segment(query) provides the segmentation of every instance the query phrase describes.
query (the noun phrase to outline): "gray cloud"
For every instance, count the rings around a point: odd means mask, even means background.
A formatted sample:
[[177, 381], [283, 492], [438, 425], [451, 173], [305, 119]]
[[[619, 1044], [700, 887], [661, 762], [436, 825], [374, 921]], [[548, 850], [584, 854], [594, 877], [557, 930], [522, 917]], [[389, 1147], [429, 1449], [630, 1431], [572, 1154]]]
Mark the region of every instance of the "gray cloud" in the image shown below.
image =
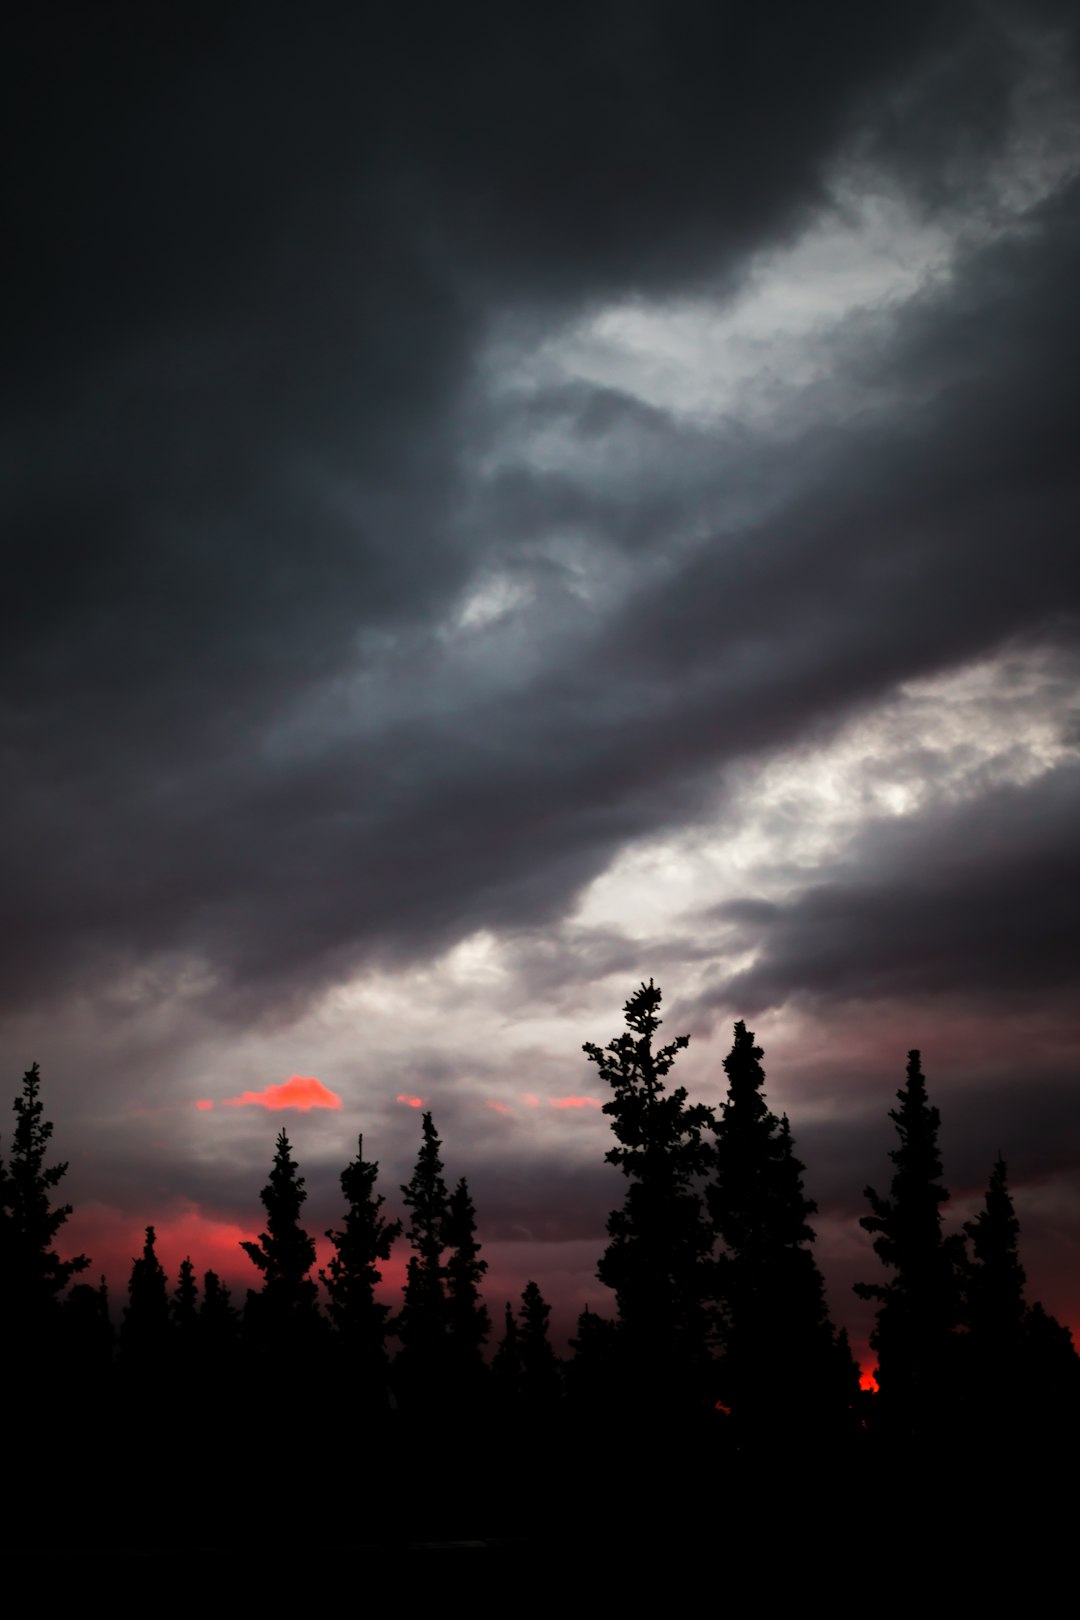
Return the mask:
[[1076, 935], [1072, 897], [1080, 877], [1073, 833], [1080, 796], [1080, 770], [1068, 764], [1025, 786], [996, 787], [976, 800], [875, 827], [862, 834], [835, 876], [813, 883], [789, 903], [752, 900], [724, 902], [717, 918], [737, 931], [746, 948], [758, 948], [758, 961], [716, 990], [717, 999], [756, 1013], [796, 995], [827, 1002], [964, 995], [993, 1003], [1004, 993], [1021, 999], [1064, 991], [1074, 979]]
[[[29, 1031], [45, 1023], [74, 1105], [80, 1041], [167, 1008], [157, 1028], [115, 1040], [93, 1104], [181, 1084], [166, 1053], [234, 1042], [250, 1026], [288, 1028], [328, 989], [362, 970], [411, 971], [481, 929], [506, 942], [504, 1017], [546, 998], [564, 1007], [606, 975], [697, 964], [734, 933], [761, 947], [754, 967], [683, 1001], [699, 1020], [775, 1007], [1020, 996], [1056, 1007], [1071, 978], [1075, 767], [865, 830], [780, 899], [758, 895], [672, 930], [567, 929], [574, 903], [628, 846], [728, 815], [732, 766], [818, 745], [907, 682], [1010, 648], [1047, 644], [1066, 666], [1080, 608], [1075, 458], [1079, 191], [1055, 165], [1077, 62], [1076, 19], [1060, 4], [721, 7], [680, 3], [426, 11], [331, 8], [300, 26], [292, 7], [190, 7], [171, 18], [106, 11], [24, 19], [8, 87], [16, 124], [9, 390], [0, 418], [7, 467], [0, 719], [6, 818], [0, 873], [7, 909], [0, 1001], [16, 1070]], [[751, 415], [663, 407], [625, 387], [529, 370], [543, 344], [606, 310], [694, 297], [727, 311], [807, 229], [843, 217], [845, 186], [904, 198], [912, 218], [954, 231], [955, 259], [907, 298], [849, 312], [787, 352], [779, 340]], [[498, 1137], [480, 1132], [475, 1157], [493, 1234], [574, 1242], [602, 1223], [604, 1179], [534, 1142], [508, 1179]], [[111, 1141], [78, 1116], [119, 1205], [178, 1192], [218, 1210], [239, 1207], [237, 1169], [124, 1124]], [[1070, 1087], [1056, 1069], [1014, 1127], [1032, 1177]], [[469, 1129], [459, 1074], [413, 1053], [451, 1131]], [[997, 176], [1024, 115], [1035, 196], [1006, 204]], [[236, 1126], [231, 1144], [259, 1186], [271, 1116]], [[870, 1137], [821, 1151], [824, 1183], [837, 1189]], [[407, 1167], [412, 1119], [385, 1113], [387, 1163]], [[334, 1197], [330, 1137], [312, 1178], [322, 1208]]]

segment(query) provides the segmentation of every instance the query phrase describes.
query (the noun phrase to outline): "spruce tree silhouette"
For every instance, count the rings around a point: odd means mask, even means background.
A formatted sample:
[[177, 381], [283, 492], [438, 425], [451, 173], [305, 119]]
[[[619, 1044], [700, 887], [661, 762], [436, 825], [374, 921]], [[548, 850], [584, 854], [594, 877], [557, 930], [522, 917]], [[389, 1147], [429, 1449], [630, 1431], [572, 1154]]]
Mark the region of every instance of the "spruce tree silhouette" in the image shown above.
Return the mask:
[[211, 1414], [231, 1401], [232, 1378], [238, 1369], [240, 1354], [240, 1312], [232, 1305], [231, 1292], [214, 1270], [207, 1270], [204, 1275], [198, 1322], [198, 1361], [201, 1372], [203, 1399]]
[[1022, 1346], [1024, 1413], [1029, 1444], [1044, 1454], [1048, 1463], [1054, 1458], [1048, 1477], [1056, 1478], [1061, 1457], [1080, 1444], [1080, 1359], [1070, 1330], [1037, 1302], [1028, 1309], [1024, 1320]]
[[62, 1261], [54, 1246], [57, 1234], [72, 1212], [71, 1205], [52, 1206], [51, 1195], [69, 1169], [66, 1162], [47, 1166], [45, 1160], [54, 1125], [44, 1117], [39, 1066], [35, 1063], [23, 1074], [22, 1093], [13, 1100], [16, 1121], [8, 1167], [0, 1161], [0, 1293], [8, 1323], [4, 1336], [4, 1356], [12, 1373], [29, 1358], [34, 1362], [47, 1353], [57, 1334], [59, 1298], [73, 1278], [91, 1264], [84, 1254]]
[[110, 1315], [106, 1282], [103, 1275], [97, 1287], [87, 1283], [75, 1283], [63, 1300], [64, 1335], [68, 1351], [66, 1362], [68, 1380], [76, 1385], [83, 1397], [100, 1400], [112, 1363], [114, 1336]]
[[490, 1315], [480, 1296], [479, 1285], [488, 1268], [486, 1261], [480, 1259], [480, 1246], [476, 1238], [476, 1217], [467, 1182], [463, 1177], [448, 1200], [444, 1229], [447, 1256], [445, 1266], [449, 1344], [455, 1375], [462, 1385], [462, 1393], [475, 1389], [485, 1373], [483, 1349], [491, 1329]]
[[134, 1260], [128, 1284], [128, 1304], [124, 1309], [120, 1335], [120, 1348], [128, 1371], [129, 1381], [133, 1379], [141, 1386], [146, 1380], [156, 1380], [163, 1373], [170, 1345], [170, 1319], [167, 1276], [157, 1256], [155, 1227], [146, 1226], [143, 1254]]
[[608, 1234], [611, 1240], [598, 1265], [597, 1278], [615, 1292], [618, 1306], [617, 1352], [624, 1397], [643, 1415], [665, 1420], [674, 1409], [699, 1406], [705, 1389], [707, 1265], [713, 1242], [697, 1184], [712, 1160], [704, 1132], [713, 1125], [712, 1111], [704, 1105], [688, 1105], [685, 1087], [668, 1093], [663, 1080], [690, 1038], [682, 1035], [654, 1053], [652, 1040], [661, 1022], [657, 1014], [662, 992], [651, 980], [636, 991], [623, 1008], [628, 1029], [602, 1050], [592, 1042], [582, 1047], [614, 1094], [602, 1110], [611, 1118], [618, 1145], [606, 1153], [606, 1161], [619, 1167], [630, 1183], [623, 1206], [609, 1215]]
[[492, 1364], [492, 1380], [497, 1404], [505, 1411], [514, 1412], [519, 1400], [522, 1369], [518, 1325], [511, 1302], [506, 1301], [504, 1315], [504, 1334], [498, 1345]]
[[622, 1392], [619, 1383], [618, 1323], [594, 1313], [586, 1304], [579, 1316], [575, 1335], [569, 1342], [573, 1355], [566, 1368], [566, 1384], [568, 1403], [572, 1408], [577, 1422], [586, 1427], [607, 1427], [616, 1415], [621, 1404]]
[[193, 1263], [189, 1255], [181, 1262], [177, 1284], [170, 1303], [171, 1317], [187, 1353], [191, 1350], [197, 1330], [199, 1320], [198, 1301], [198, 1287], [195, 1276]]
[[402, 1345], [394, 1369], [409, 1400], [414, 1403], [442, 1400], [447, 1373], [449, 1320], [443, 1260], [449, 1199], [442, 1171], [441, 1144], [432, 1122], [432, 1113], [423, 1113], [422, 1142], [411, 1181], [401, 1189], [405, 1205], [411, 1212], [406, 1234], [413, 1251], [408, 1263], [402, 1309], [394, 1325]]
[[340, 1184], [347, 1208], [341, 1229], [326, 1231], [336, 1250], [320, 1277], [329, 1297], [329, 1315], [340, 1336], [348, 1388], [359, 1405], [381, 1409], [386, 1405], [388, 1364], [385, 1342], [389, 1309], [377, 1299], [376, 1289], [383, 1276], [378, 1266], [389, 1259], [393, 1244], [403, 1231], [401, 1220], [388, 1221], [381, 1212], [385, 1199], [374, 1192], [379, 1164], [363, 1159], [363, 1135], [358, 1138], [357, 1156], [341, 1171]]
[[812, 1253], [814, 1232], [808, 1221], [818, 1206], [804, 1194], [802, 1163], [795, 1157], [787, 1115], [779, 1118], [768, 1109], [763, 1092], [762, 1051], [742, 1021], [735, 1023], [733, 1046], [723, 1065], [728, 1078], [728, 1094], [715, 1129], [715, 1174], [708, 1190], [708, 1202], [720, 1248], [715, 1273], [723, 1348], [718, 1391], [731, 1413], [739, 1443], [758, 1446], [839, 1435], [850, 1415], [852, 1360], [845, 1341], [838, 1341], [828, 1315], [823, 1278]]
[[1008, 1185], [1007, 1166], [999, 1152], [991, 1172], [982, 1210], [963, 1226], [971, 1251], [963, 1270], [964, 1311], [967, 1334], [965, 1342], [965, 1401], [972, 1418], [968, 1440], [984, 1453], [998, 1454], [1007, 1444], [1031, 1449], [1052, 1434], [1058, 1446], [1080, 1418], [1080, 1364], [1069, 1332], [1037, 1302], [1029, 1307], [1025, 1298], [1025, 1272], [1019, 1257], [1020, 1225]]
[[207, 1270], [203, 1279], [203, 1295], [199, 1310], [199, 1319], [204, 1341], [208, 1343], [233, 1344], [239, 1335], [239, 1314], [231, 1302], [231, 1292], [214, 1270]]
[[899, 1107], [888, 1114], [899, 1134], [899, 1145], [889, 1155], [894, 1167], [889, 1198], [880, 1197], [871, 1186], [864, 1190], [873, 1212], [859, 1223], [875, 1236], [873, 1246], [880, 1260], [894, 1275], [885, 1283], [856, 1283], [858, 1296], [880, 1302], [871, 1347], [878, 1353], [879, 1419], [894, 1439], [924, 1440], [942, 1437], [956, 1391], [962, 1238], [942, 1234], [942, 1206], [950, 1196], [939, 1180], [943, 1169], [938, 1146], [940, 1112], [929, 1105], [918, 1049], [908, 1055], [906, 1084], [897, 1092]]
[[982, 1210], [973, 1220], [963, 1223], [972, 1253], [963, 1270], [965, 1313], [972, 1356], [967, 1377], [991, 1389], [995, 1383], [1007, 1388], [1019, 1349], [1027, 1307], [1024, 1295], [1026, 1277], [1018, 1249], [1020, 1226], [1008, 1185], [1006, 1162], [999, 1154], [992, 1168]]
[[267, 1227], [257, 1242], [242, 1241], [240, 1245], [263, 1275], [262, 1291], [249, 1290], [244, 1321], [245, 1336], [256, 1354], [273, 1363], [275, 1369], [291, 1359], [306, 1362], [314, 1355], [320, 1329], [324, 1324], [318, 1310], [316, 1282], [309, 1276], [316, 1259], [316, 1244], [300, 1224], [300, 1212], [307, 1195], [303, 1178], [298, 1176], [285, 1129], [280, 1130], [269, 1182], [259, 1194], [267, 1213]]
[[962, 1269], [963, 1313], [967, 1333], [963, 1341], [963, 1400], [969, 1416], [969, 1444], [996, 1448], [1019, 1441], [1027, 1422], [1024, 1355], [1024, 1328], [1028, 1310], [1024, 1294], [1026, 1277], [1019, 1258], [1019, 1224], [1008, 1185], [1006, 1164], [1000, 1153], [993, 1165], [981, 1212], [963, 1227], [971, 1248]]
[[518, 1341], [521, 1370], [521, 1397], [525, 1411], [547, 1420], [558, 1406], [562, 1395], [562, 1382], [560, 1365], [549, 1339], [550, 1306], [546, 1303], [537, 1284], [530, 1280], [523, 1291], [520, 1315], [521, 1323]]

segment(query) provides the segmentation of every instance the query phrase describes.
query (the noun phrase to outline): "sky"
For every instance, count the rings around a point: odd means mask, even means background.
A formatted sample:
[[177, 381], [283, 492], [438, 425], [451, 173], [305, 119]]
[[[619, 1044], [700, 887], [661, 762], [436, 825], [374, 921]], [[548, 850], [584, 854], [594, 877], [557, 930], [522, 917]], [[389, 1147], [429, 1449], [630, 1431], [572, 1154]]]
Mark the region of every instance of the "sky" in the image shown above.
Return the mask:
[[[2, 68], [10, 120], [0, 732], [4, 770], [0, 1051], [11, 1097], [36, 1060], [74, 1214], [63, 1235], [109, 1275], [115, 1315], [148, 1221], [171, 1270], [187, 1252], [244, 1288], [277, 1130], [288, 1129], [319, 1234], [342, 1213], [338, 1178], [361, 1134], [395, 1210], [432, 1110], [449, 1180], [470, 1179], [494, 1315], [535, 1278], [564, 1345], [581, 1307], [611, 1308], [594, 1270], [622, 1193], [598, 1074], [580, 1048], [620, 1034], [624, 1002], [650, 977], [663, 988], [664, 1036], [691, 1035], [671, 1079], [719, 1105], [735, 1019], [763, 1046], [768, 1103], [791, 1117], [833, 1310], [864, 1358], [873, 1313], [850, 1286], [876, 1277], [864, 1187], [887, 1188], [896, 1090], [917, 1047], [941, 1121], [950, 1230], [977, 1211], [995, 1155], [1008, 1159], [1031, 1294], [1080, 1332], [1080, 1018], [1076, 990], [1080, 799], [1080, 493], [1075, 424], [1080, 418], [1080, 24], [1054, 0], [717, 3], [683, 0], [297, 6], [220, 4], [25, 7]], [[407, 1251], [399, 1244], [386, 1283], [397, 1299]]]

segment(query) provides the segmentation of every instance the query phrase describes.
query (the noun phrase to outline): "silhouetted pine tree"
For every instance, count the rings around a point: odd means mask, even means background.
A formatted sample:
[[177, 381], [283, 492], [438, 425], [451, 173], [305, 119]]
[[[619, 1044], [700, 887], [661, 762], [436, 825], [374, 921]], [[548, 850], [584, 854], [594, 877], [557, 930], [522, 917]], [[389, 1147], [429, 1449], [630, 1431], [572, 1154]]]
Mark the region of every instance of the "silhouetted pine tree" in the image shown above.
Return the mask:
[[814, 1232], [808, 1221], [818, 1206], [804, 1194], [802, 1163], [795, 1157], [788, 1118], [772, 1114], [763, 1095], [762, 1051], [742, 1021], [735, 1024], [733, 1046], [723, 1065], [728, 1078], [728, 1094], [715, 1129], [715, 1172], [707, 1197], [720, 1249], [715, 1272], [723, 1351], [719, 1371], [719, 1392], [742, 1441], [772, 1441], [841, 1432], [849, 1412], [851, 1352], [839, 1343], [829, 1319], [823, 1279], [812, 1252]]
[[[697, 1186], [712, 1157], [703, 1133], [713, 1124], [712, 1110], [703, 1105], [688, 1105], [685, 1087], [667, 1093], [663, 1079], [690, 1038], [683, 1035], [654, 1053], [652, 1039], [661, 1022], [657, 1015], [662, 991], [651, 981], [635, 992], [623, 1009], [628, 1029], [602, 1049], [590, 1042], [583, 1049], [614, 1093], [602, 1110], [611, 1118], [618, 1145], [605, 1155], [630, 1181], [623, 1207], [612, 1212], [608, 1221], [609, 1244], [598, 1266], [598, 1279], [614, 1291], [618, 1304], [618, 1336], [614, 1342], [627, 1398], [643, 1413], [668, 1414], [673, 1407], [694, 1406], [702, 1398], [707, 1361], [705, 1300], [712, 1238]], [[591, 1322], [577, 1359], [589, 1356], [594, 1348]]]
[[189, 1255], [180, 1264], [177, 1286], [174, 1291], [170, 1305], [172, 1320], [186, 1349], [190, 1347], [196, 1334], [199, 1320], [198, 1301], [198, 1287], [195, 1276], [193, 1263]]
[[202, 1372], [204, 1390], [208, 1392], [211, 1405], [223, 1404], [232, 1397], [230, 1380], [238, 1365], [240, 1352], [240, 1312], [232, 1305], [231, 1292], [214, 1270], [207, 1270], [204, 1275], [202, 1293], [198, 1316], [198, 1359]]
[[1059, 1446], [1080, 1417], [1080, 1363], [1069, 1331], [1038, 1303], [1028, 1306], [1025, 1297], [1025, 1273], [1019, 1257], [1020, 1225], [1008, 1185], [1006, 1164], [1000, 1153], [992, 1169], [982, 1211], [964, 1226], [971, 1252], [963, 1271], [965, 1318], [968, 1332], [965, 1344], [965, 1400], [978, 1428], [974, 1438], [995, 1454], [1005, 1441], [1029, 1446], [1051, 1441]]
[[550, 1306], [545, 1302], [537, 1284], [529, 1280], [522, 1295], [519, 1347], [521, 1370], [521, 1398], [526, 1410], [537, 1416], [548, 1416], [559, 1404], [562, 1393], [560, 1365], [549, 1339]]
[[128, 1285], [128, 1304], [124, 1309], [120, 1338], [120, 1349], [130, 1375], [139, 1379], [158, 1377], [163, 1370], [170, 1344], [170, 1320], [167, 1276], [156, 1254], [156, 1228], [146, 1226], [143, 1252], [133, 1263]]
[[444, 1232], [447, 1254], [445, 1265], [449, 1342], [456, 1375], [467, 1384], [475, 1385], [485, 1372], [482, 1350], [491, 1329], [490, 1315], [480, 1296], [479, 1285], [488, 1268], [486, 1261], [480, 1259], [480, 1246], [477, 1240], [475, 1212], [466, 1180], [462, 1178], [448, 1201]]
[[74, 1277], [91, 1263], [84, 1254], [62, 1261], [54, 1246], [57, 1233], [72, 1212], [71, 1205], [52, 1206], [51, 1195], [68, 1170], [68, 1163], [44, 1164], [53, 1129], [52, 1122], [44, 1120], [39, 1067], [36, 1063], [23, 1075], [22, 1092], [12, 1103], [17, 1117], [8, 1166], [0, 1162], [0, 1293], [7, 1321], [2, 1351], [12, 1373], [28, 1357], [37, 1362], [57, 1338], [59, 1297]]
[[972, 1252], [963, 1269], [963, 1292], [967, 1330], [965, 1378], [965, 1399], [978, 1409], [980, 1422], [985, 1420], [995, 1401], [1015, 1403], [1024, 1323], [1027, 1308], [1024, 1296], [1025, 1274], [1018, 1255], [1019, 1224], [1007, 1183], [1007, 1167], [1000, 1153], [992, 1168], [982, 1211], [963, 1226]]
[[239, 1336], [239, 1314], [231, 1302], [231, 1292], [215, 1271], [209, 1270], [204, 1274], [202, 1299], [199, 1309], [199, 1317], [204, 1343], [233, 1344]]
[[441, 1146], [429, 1112], [423, 1114], [422, 1143], [412, 1178], [401, 1188], [405, 1205], [411, 1211], [406, 1235], [413, 1251], [408, 1263], [402, 1309], [394, 1325], [402, 1346], [394, 1368], [407, 1387], [410, 1400], [422, 1395], [440, 1398], [447, 1368], [448, 1313], [443, 1260], [449, 1199], [442, 1173]]
[[519, 1399], [521, 1376], [521, 1359], [518, 1326], [511, 1302], [507, 1301], [505, 1305], [503, 1338], [499, 1342], [492, 1364], [492, 1380], [497, 1403], [505, 1409], [515, 1410]]
[[1045, 1310], [1037, 1301], [1027, 1311], [1023, 1325], [1022, 1348], [1023, 1413], [1029, 1439], [1046, 1453], [1058, 1458], [1080, 1439], [1080, 1361], [1070, 1329]]
[[908, 1055], [907, 1082], [897, 1094], [900, 1107], [888, 1113], [899, 1134], [899, 1145], [889, 1155], [894, 1167], [889, 1198], [880, 1197], [871, 1186], [864, 1190], [874, 1212], [859, 1223], [874, 1235], [874, 1250], [893, 1276], [885, 1283], [859, 1283], [854, 1286], [860, 1297], [880, 1302], [871, 1345], [877, 1351], [880, 1418], [895, 1434], [929, 1437], [939, 1434], [956, 1394], [957, 1350], [956, 1330], [960, 1316], [961, 1239], [942, 1234], [942, 1207], [950, 1195], [940, 1181], [942, 1166], [938, 1145], [940, 1112], [929, 1104], [918, 1050]]
[[67, 1347], [67, 1376], [87, 1395], [91, 1390], [100, 1399], [102, 1387], [112, 1362], [114, 1335], [109, 1311], [106, 1281], [103, 1275], [98, 1287], [83, 1282], [74, 1284], [65, 1297], [63, 1303], [64, 1335]]
[[245, 1336], [255, 1351], [275, 1362], [299, 1357], [302, 1361], [314, 1354], [323, 1322], [318, 1310], [316, 1281], [309, 1276], [316, 1259], [316, 1244], [300, 1223], [300, 1212], [307, 1195], [303, 1178], [297, 1175], [297, 1163], [291, 1158], [289, 1140], [283, 1128], [277, 1138], [275, 1155], [269, 1181], [259, 1194], [267, 1213], [267, 1228], [257, 1242], [243, 1241], [240, 1245], [263, 1275], [262, 1291], [249, 1290], [244, 1320]]
[[337, 1250], [320, 1276], [329, 1296], [329, 1314], [341, 1337], [348, 1387], [362, 1404], [384, 1406], [387, 1392], [387, 1358], [385, 1344], [389, 1309], [377, 1299], [375, 1290], [382, 1277], [378, 1264], [388, 1261], [392, 1246], [403, 1230], [401, 1220], [389, 1221], [381, 1214], [385, 1199], [374, 1192], [379, 1164], [363, 1159], [363, 1135], [358, 1138], [358, 1153], [341, 1174], [340, 1181], [347, 1208], [341, 1230], [328, 1230], [326, 1234]]

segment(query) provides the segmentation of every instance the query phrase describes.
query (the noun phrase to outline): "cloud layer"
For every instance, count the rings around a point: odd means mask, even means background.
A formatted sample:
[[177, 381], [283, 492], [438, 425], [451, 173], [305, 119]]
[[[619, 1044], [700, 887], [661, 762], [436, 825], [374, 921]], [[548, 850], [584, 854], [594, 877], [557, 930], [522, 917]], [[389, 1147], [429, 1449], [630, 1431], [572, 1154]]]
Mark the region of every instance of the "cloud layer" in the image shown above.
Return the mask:
[[[407, 1178], [419, 1103], [460, 1147], [491, 1242], [573, 1247], [575, 1278], [554, 1266], [564, 1319], [588, 1289], [614, 1188], [602, 1164], [607, 1124], [587, 1095], [579, 1045], [616, 1033], [620, 1006], [642, 977], [662, 982], [693, 1081], [713, 1101], [731, 1018], [751, 1017], [816, 1182], [840, 1276], [908, 1046], [919, 1045], [948, 1117], [1012, 1140], [1057, 1308], [1076, 1319], [1077, 1026], [1072, 1004], [1078, 800], [1076, 457], [1080, 164], [1075, 17], [1058, 4], [713, 7], [677, 2], [413, 14], [330, 7], [308, 26], [288, 6], [22, 22], [11, 99], [18, 126], [9, 389], [4, 408], [7, 629], [0, 645], [6, 824], [0, 878], [8, 904], [0, 1005], [12, 1090], [31, 1055], [40, 1058], [79, 1189], [142, 1225], [164, 1200], [247, 1231], [268, 1157], [263, 1109], [294, 1106], [322, 1222], [355, 1126], [377, 1139], [392, 1182]], [[961, 1150], [963, 1188], [985, 1172]]]

